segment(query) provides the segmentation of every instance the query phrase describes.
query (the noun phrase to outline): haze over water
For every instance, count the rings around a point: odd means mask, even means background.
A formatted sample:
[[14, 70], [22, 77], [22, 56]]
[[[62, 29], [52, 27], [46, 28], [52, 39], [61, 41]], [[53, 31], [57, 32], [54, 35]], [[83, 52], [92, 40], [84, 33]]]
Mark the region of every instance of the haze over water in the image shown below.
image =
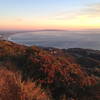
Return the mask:
[[18, 43], [30, 46], [34, 45], [38, 46], [47, 47], [65, 48], [81, 48], [96, 49], [100, 50], [100, 31], [39, 31], [35, 32], [30, 32], [20, 33], [13, 35], [10, 36], [9, 39], [10, 40], [15, 42]]

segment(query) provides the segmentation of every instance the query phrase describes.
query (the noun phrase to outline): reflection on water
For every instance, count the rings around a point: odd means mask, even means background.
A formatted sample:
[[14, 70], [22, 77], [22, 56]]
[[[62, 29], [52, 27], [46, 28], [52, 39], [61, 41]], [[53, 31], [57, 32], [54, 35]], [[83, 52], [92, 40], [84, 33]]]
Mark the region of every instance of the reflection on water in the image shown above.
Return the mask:
[[46, 47], [50, 47], [65, 48], [85, 48], [96, 49], [100, 49], [100, 36], [99, 32], [94, 32], [84, 31], [78, 32], [80, 31], [41, 31], [37, 32], [31, 32], [23, 33], [12, 35], [9, 37], [10, 40], [15, 42], [18, 43], [28, 45], [34, 45]]

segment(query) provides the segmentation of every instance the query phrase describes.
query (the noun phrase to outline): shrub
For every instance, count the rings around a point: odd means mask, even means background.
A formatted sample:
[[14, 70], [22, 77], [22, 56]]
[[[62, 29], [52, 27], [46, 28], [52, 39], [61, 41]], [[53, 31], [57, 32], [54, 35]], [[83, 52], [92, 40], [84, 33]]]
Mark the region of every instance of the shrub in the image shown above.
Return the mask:
[[18, 72], [13, 72], [7, 69], [1, 68], [0, 69], [0, 100], [48, 100], [49, 98], [47, 94], [40, 88], [42, 87], [37, 87], [35, 83], [30, 81], [26, 82], [23, 81], [22, 83], [21, 76]]

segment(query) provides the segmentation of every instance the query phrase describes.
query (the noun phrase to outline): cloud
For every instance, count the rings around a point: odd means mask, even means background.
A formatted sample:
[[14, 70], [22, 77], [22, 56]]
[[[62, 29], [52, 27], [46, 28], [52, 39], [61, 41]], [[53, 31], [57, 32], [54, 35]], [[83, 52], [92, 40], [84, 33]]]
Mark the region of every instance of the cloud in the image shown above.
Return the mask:
[[94, 4], [90, 5], [85, 8], [85, 11], [91, 13], [99, 13], [100, 15], [100, 3], [96, 4]]
[[24, 20], [21, 18], [17, 18], [16, 21], [18, 22], [22, 22]]
[[69, 19], [76, 18], [74, 17], [78, 14], [74, 12], [69, 11], [71, 12], [66, 11], [68, 12], [62, 12], [64, 13], [57, 14], [54, 16], [53, 17], [54, 19], [61, 20]]
[[61, 12], [57, 14], [57, 13], [50, 16], [45, 17], [43, 21], [47, 24], [45, 25], [49, 25], [53, 26], [53, 25], [67, 28], [80, 29], [100, 29], [100, 3], [96, 4], [87, 5], [84, 7], [77, 10], [69, 11], [67, 11]]
[[52, 17], [50, 17], [51, 19], [60, 20], [67, 20], [74, 19], [84, 16], [93, 18], [98, 17], [100, 17], [100, 3], [98, 3], [96, 4], [87, 5], [83, 8], [79, 9], [76, 11], [70, 11], [62, 12], [57, 14]]
[[88, 5], [84, 8], [80, 10], [80, 14], [83, 15], [87, 15], [91, 17], [94, 17], [99, 16], [100, 18], [100, 3], [96, 3], [98, 4], [94, 4]]

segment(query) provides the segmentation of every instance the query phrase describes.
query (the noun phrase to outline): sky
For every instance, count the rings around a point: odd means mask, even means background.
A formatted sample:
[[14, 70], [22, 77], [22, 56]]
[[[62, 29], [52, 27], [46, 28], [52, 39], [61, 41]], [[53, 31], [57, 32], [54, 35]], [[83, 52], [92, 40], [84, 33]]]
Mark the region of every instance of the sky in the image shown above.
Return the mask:
[[89, 29], [100, 29], [100, 0], [0, 0], [0, 30], [28, 30], [47, 29], [56, 29], [72, 30]]

